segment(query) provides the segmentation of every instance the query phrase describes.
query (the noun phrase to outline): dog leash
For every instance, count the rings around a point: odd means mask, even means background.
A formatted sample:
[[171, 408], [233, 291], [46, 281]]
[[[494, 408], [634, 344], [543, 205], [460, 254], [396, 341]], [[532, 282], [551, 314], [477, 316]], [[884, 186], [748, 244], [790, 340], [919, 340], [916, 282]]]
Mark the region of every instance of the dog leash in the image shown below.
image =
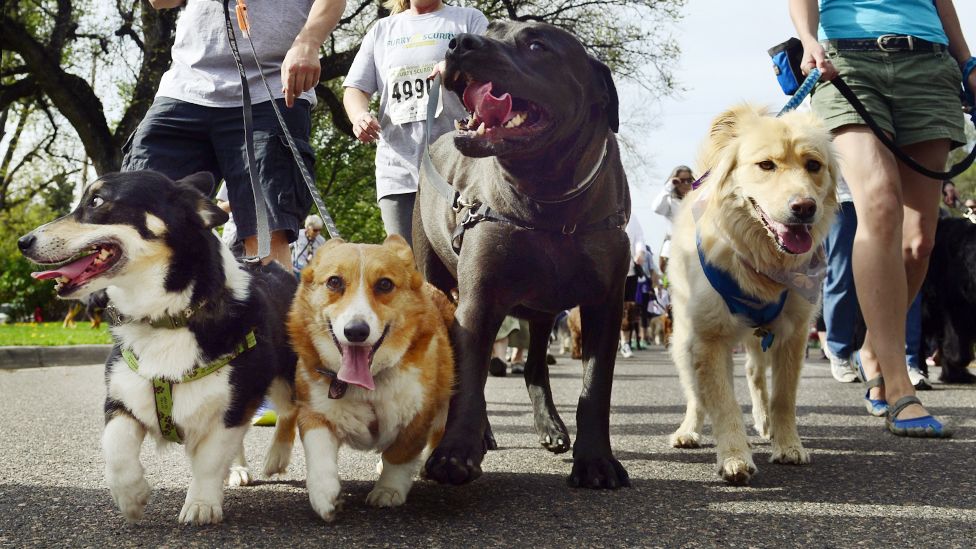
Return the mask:
[[[258, 204], [267, 204], [263, 189], [257, 182], [256, 162], [254, 153], [252, 107], [246, 73], [239, 51], [230, 15], [229, 0], [223, 0], [225, 23], [229, 44], [241, 78], [243, 102], [243, 111], [248, 168], [257, 217], [258, 243], [258, 258], [244, 258], [250, 261], [270, 256], [270, 235], [266, 208]], [[312, 179], [276, 102], [272, 91], [263, 73], [260, 69], [262, 65], [251, 38], [251, 28], [247, 16], [247, 8], [245, 0], [237, 0], [235, 11], [238, 24], [242, 34], [247, 40], [259, 75], [268, 93], [271, 105], [296, 164], [317, 208], [331, 239], [341, 236], [332, 217], [329, 213], [319, 192]]]
[[937, 171], [931, 170], [921, 165], [901, 149], [890, 139], [885, 131], [879, 126], [863, 104], [839, 75], [830, 81], [834, 86], [862, 118], [874, 134], [884, 145], [890, 151], [907, 166], [914, 171], [930, 178], [942, 181], [950, 179], [966, 171], [976, 159], [976, 145], [966, 157], [946, 171]]

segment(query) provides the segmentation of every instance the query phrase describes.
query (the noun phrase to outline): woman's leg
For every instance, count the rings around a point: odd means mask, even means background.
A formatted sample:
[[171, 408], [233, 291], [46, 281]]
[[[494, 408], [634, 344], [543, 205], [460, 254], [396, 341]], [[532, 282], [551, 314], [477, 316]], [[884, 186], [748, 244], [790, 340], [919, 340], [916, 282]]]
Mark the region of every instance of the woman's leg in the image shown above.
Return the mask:
[[[903, 190], [902, 169], [891, 153], [863, 126], [849, 126], [838, 131], [835, 140], [845, 178], [851, 187], [859, 222], [855, 238], [853, 263], [858, 295], [865, 321], [869, 329], [860, 355], [868, 379], [882, 373], [885, 379], [885, 388], [873, 390], [872, 398], [885, 398], [892, 403], [904, 396], [915, 394], [904, 363], [905, 321], [908, 304], [920, 287], [931, 248], [931, 233], [926, 233], [928, 194], [915, 177], [905, 174], [910, 180]], [[906, 147], [906, 151], [924, 164], [941, 168], [949, 146], [930, 143]], [[923, 407], [913, 404], [899, 414], [899, 420], [927, 415]], [[913, 251], [910, 266], [903, 257], [903, 239], [907, 235]], [[939, 150], [943, 150], [942, 164], [934, 165]], [[938, 199], [938, 186], [934, 185], [936, 203]], [[912, 225], [915, 229], [903, 229], [906, 224]]]

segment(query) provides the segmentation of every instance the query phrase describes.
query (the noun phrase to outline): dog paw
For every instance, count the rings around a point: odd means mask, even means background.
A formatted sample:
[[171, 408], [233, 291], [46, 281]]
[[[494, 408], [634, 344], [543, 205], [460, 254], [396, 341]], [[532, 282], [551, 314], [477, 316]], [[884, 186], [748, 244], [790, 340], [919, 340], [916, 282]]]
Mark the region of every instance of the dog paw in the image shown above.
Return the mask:
[[150, 487], [145, 478], [141, 477], [132, 485], [115, 487], [110, 490], [115, 503], [127, 521], [131, 523], [140, 520], [143, 516], [145, 508], [148, 502], [150, 491]]
[[574, 458], [573, 467], [570, 475], [567, 480], [568, 485], [575, 488], [608, 489], [614, 489], [630, 486], [629, 475], [620, 462], [611, 456], [609, 457], [581, 458]]
[[752, 476], [758, 471], [750, 456], [742, 457], [735, 456], [726, 458], [720, 461], [718, 469], [719, 474], [728, 484], [741, 486], [748, 484]]
[[425, 465], [427, 474], [426, 478], [445, 484], [461, 485], [473, 481], [482, 475], [481, 463], [484, 455], [484, 441], [480, 435], [473, 444], [467, 444], [445, 440], [432, 452]]
[[309, 496], [310, 504], [317, 515], [322, 518], [325, 522], [330, 523], [334, 521], [336, 513], [341, 507], [341, 502], [338, 498], [337, 494], [332, 494], [319, 491], [315, 491], [309, 490]]
[[675, 432], [669, 437], [669, 441], [672, 447], [679, 448], [684, 448], [688, 449], [693, 448], [699, 448], [701, 445], [701, 435], [696, 432]]
[[231, 466], [227, 481], [227, 485], [230, 487], [246, 486], [250, 484], [252, 479], [247, 468], [239, 466]]
[[547, 450], [555, 454], [559, 454], [567, 452], [571, 447], [571, 439], [565, 426], [560, 419], [547, 416], [540, 421], [536, 420], [536, 429], [539, 434], [539, 440], [541, 445]]
[[789, 445], [779, 445], [774, 443], [769, 462], [773, 463], [792, 464], [800, 465], [809, 464], [811, 460], [810, 453], [800, 443]]
[[395, 507], [401, 505], [405, 502], [405, 496], [399, 491], [391, 487], [377, 486], [367, 495], [366, 502], [367, 504], [374, 507]]
[[213, 502], [194, 500], [185, 502], [179, 516], [179, 521], [184, 524], [202, 525], [219, 523], [223, 520], [222, 507], [219, 502]]
[[277, 474], [282, 474], [286, 473], [290, 461], [292, 448], [291, 445], [280, 445], [276, 444], [271, 447], [266, 457], [263, 469], [263, 474], [267, 477], [271, 477]]

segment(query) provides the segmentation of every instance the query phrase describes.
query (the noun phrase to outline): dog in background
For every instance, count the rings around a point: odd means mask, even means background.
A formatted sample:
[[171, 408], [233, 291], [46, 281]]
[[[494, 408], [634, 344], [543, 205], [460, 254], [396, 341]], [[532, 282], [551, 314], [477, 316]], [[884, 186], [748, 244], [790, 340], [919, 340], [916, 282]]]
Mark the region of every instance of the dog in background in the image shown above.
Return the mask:
[[939, 220], [928, 271], [922, 290], [922, 331], [926, 339], [942, 350], [942, 365], [940, 380], [946, 383], [973, 384], [976, 378], [967, 368], [974, 358], [973, 347], [976, 342], [976, 263], [976, 225], [967, 219], [953, 218], [944, 218]]
[[402, 236], [392, 235], [381, 245], [351, 244], [335, 238], [320, 249], [302, 273], [300, 287], [287, 323], [298, 357], [296, 393], [299, 406], [298, 421], [307, 461], [307, 488], [312, 507], [326, 522], [334, 520], [340, 489], [337, 464], [338, 450], [344, 444], [360, 450], [375, 450], [382, 453], [380, 476], [365, 502], [378, 508], [403, 505], [421, 464], [425, 448], [434, 448], [443, 434], [454, 377], [454, 360], [448, 330], [454, 318], [454, 308], [444, 293], [424, 282], [414, 263], [412, 251]]
[[215, 183], [210, 173], [202, 172], [174, 182], [158, 172], [138, 171], [103, 175], [85, 189], [76, 210], [29, 233], [17, 241], [24, 256], [50, 270], [33, 274], [38, 279], [55, 279], [57, 295], [66, 299], [83, 299], [104, 289], [114, 307], [112, 327], [114, 346], [106, 363], [105, 427], [102, 438], [106, 477], [114, 502], [129, 522], [142, 518], [151, 491], [140, 462], [140, 450], [147, 433], [158, 445], [183, 442], [193, 473], [179, 519], [182, 523], [205, 524], [222, 521], [223, 484], [240, 485], [251, 482], [244, 458], [243, 439], [255, 410], [269, 393], [279, 413], [279, 425], [263, 471], [269, 475], [285, 471], [292, 449], [295, 411], [292, 402], [295, 356], [286, 340], [285, 317], [297, 284], [294, 277], [276, 264], [246, 267], [236, 261], [212, 230], [229, 218], [207, 198]]
[[[688, 401], [685, 419], [670, 440], [675, 447], [699, 447], [705, 413], [710, 417], [717, 444], [717, 470], [731, 484], [746, 484], [756, 470], [732, 385], [732, 347], [743, 341], [749, 354], [746, 365], [757, 431], [772, 441], [771, 462], [806, 464], [810, 459], [796, 429], [795, 401], [808, 333], [821, 282], [807, 271], [822, 255], [819, 251], [837, 209], [835, 187], [838, 170], [828, 132], [813, 114], [794, 112], [775, 118], [744, 104], [715, 118], [701, 155], [700, 164], [709, 174], [703, 185], [684, 199], [673, 233], [668, 275], [674, 316], [674, 329], [671, 350]], [[771, 399], [766, 390], [765, 372], [775, 367]], [[790, 287], [779, 280], [794, 282]]]

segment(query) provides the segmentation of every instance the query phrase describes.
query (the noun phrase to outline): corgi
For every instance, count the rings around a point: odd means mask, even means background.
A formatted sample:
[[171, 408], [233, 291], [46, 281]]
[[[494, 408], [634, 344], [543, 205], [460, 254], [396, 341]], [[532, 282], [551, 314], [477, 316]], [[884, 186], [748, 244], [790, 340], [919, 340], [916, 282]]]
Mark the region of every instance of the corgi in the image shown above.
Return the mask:
[[309, 501], [315, 512], [327, 522], [334, 520], [340, 489], [337, 464], [338, 450], [343, 445], [381, 453], [380, 476], [365, 502], [378, 507], [403, 505], [422, 462], [424, 449], [435, 447], [443, 434], [454, 378], [454, 357], [448, 333], [454, 317], [454, 307], [443, 293], [424, 282], [414, 263], [412, 251], [402, 236], [392, 235], [382, 245], [352, 244], [335, 238], [325, 244], [301, 273], [301, 282], [288, 319], [288, 330], [298, 358], [295, 389], [299, 432], [305, 450]]
[[84, 299], [105, 289], [110, 301], [114, 346], [106, 362], [105, 428], [102, 437], [106, 480], [116, 504], [128, 522], [142, 518], [151, 491], [140, 462], [140, 449], [147, 434], [159, 446], [182, 442], [193, 470], [179, 522], [197, 524], [219, 523], [223, 518], [223, 484], [244, 485], [251, 481], [244, 458], [243, 439], [255, 410], [268, 393], [278, 410], [279, 424], [265, 466], [266, 475], [285, 472], [294, 440], [295, 414], [292, 398], [296, 358], [288, 343], [285, 327], [286, 316], [297, 285], [295, 277], [276, 264], [249, 267], [237, 261], [212, 230], [227, 221], [227, 215], [206, 198], [215, 184], [209, 172], [197, 173], [175, 182], [153, 170], [106, 174], [84, 189], [79, 206], [66, 216], [46, 224], [19, 239], [18, 244], [24, 256], [49, 270], [33, 274], [36, 279], [57, 279], [56, 293], [63, 299]]

